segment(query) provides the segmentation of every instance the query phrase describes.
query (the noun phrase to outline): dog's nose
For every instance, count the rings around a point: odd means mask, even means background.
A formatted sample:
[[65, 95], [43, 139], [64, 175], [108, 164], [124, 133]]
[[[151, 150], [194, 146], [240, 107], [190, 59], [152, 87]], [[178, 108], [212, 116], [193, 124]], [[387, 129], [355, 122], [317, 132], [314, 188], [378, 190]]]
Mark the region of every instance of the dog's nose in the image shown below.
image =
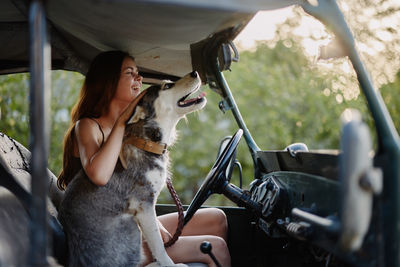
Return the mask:
[[191, 77], [196, 78], [198, 75], [197, 71], [194, 71], [190, 73]]

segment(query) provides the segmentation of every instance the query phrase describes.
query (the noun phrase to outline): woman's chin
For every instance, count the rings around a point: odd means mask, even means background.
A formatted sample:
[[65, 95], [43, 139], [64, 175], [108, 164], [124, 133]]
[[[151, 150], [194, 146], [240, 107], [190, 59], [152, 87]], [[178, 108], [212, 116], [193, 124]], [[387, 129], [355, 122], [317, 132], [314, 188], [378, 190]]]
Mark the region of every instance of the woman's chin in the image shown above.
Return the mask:
[[140, 92], [140, 88], [133, 88], [132, 90], [131, 88], [132, 95], [135, 99], [139, 94]]

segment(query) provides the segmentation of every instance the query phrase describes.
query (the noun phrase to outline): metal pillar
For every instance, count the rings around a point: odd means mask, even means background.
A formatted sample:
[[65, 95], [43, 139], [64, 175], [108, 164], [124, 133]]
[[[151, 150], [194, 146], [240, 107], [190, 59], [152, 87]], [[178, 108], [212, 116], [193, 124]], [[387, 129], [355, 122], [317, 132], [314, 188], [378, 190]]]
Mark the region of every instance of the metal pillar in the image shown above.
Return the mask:
[[50, 47], [47, 40], [47, 34], [45, 13], [43, 0], [33, 0], [30, 5], [29, 14], [30, 50], [30, 144], [29, 146], [32, 153], [31, 162], [31, 190], [32, 194], [30, 232], [30, 243], [29, 266], [49, 266], [47, 259], [49, 244], [49, 238], [47, 232], [47, 224], [48, 218], [46, 204], [46, 198], [48, 190], [49, 178], [47, 171], [47, 167], [49, 131], [49, 121], [48, 117], [49, 113], [50, 85]]
[[381, 96], [375, 88], [365, 67], [362, 62], [355, 46], [354, 38], [336, 2], [331, 0], [318, 0], [318, 5], [314, 6], [306, 1], [302, 3], [303, 9], [308, 13], [318, 19], [326, 25], [333, 31], [345, 50], [356, 72], [360, 86], [365, 96], [375, 123], [378, 137], [378, 149], [375, 164], [383, 170], [383, 192], [381, 193], [379, 205], [382, 212], [378, 220], [381, 220], [383, 233], [377, 232], [374, 237], [378, 244], [382, 241], [384, 247], [377, 247], [378, 253], [383, 253], [383, 260], [379, 260], [377, 265], [382, 266], [389, 266], [400, 267], [400, 193], [400, 139], [393, 122]]

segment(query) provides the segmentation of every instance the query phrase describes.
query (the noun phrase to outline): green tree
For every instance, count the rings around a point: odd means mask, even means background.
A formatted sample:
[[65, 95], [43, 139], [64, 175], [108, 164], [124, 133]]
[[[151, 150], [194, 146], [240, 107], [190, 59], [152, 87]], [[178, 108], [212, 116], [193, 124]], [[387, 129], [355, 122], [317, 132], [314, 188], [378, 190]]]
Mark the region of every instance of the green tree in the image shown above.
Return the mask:
[[376, 85], [380, 87], [384, 84], [393, 81], [396, 74], [400, 67], [400, 53], [398, 53], [400, 45], [400, 2], [397, 0], [357, 0], [347, 1], [341, 0], [339, 4], [351, 29], [355, 36], [358, 47]]
[[18, 74], [16, 75], [8, 75], [0, 76], [0, 131], [14, 138], [28, 148], [29, 122], [29, 106], [28, 102], [29, 88], [29, 74]]
[[398, 71], [393, 82], [383, 85], [380, 89], [380, 91], [385, 102], [389, 112], [394, 121], [394, 124], [398, 132], [400, 132], [400, 97], [399, 99], [400, 91], [400, 71]]
[[[51, 111], [51, 130], [49, 160], [49, 169], [56, 175], [60, 172], [62, 161], [62, 149], [63, 137], [69, 124], [70, 116], [70, 111], [77, 98], [81, 84], [82, 84], [83, 76], [77, 73], [62, 71], [52, 71], [52, 78], [51, 101], [50, 105]], [[23, 72], [22, 74], [4, 75], [0, 77], [0, 131], [15, 139], [29, 149], [29, 74]]]
[[[325, 69], [321, 70], [304, 55], [301, 46], [289, 39], [282, 41], [278, 41], [273, 48], [261, 43], [255, 51], [246, 51], [241, 54], [240, 62], [232, 66], [232, 71], [225, 74], [234, 96], [249, 129], [260, 148], [266, 150], [280, 150], [295, 142], [305, 142], [310, 149], [338, 149], [339, 145], [340, 126], [340, 116], [344, 109], [351, 107], [361, 110], [368, 120], [370, 120], [364, 100], [357, 93], [348, 95], [344, 88], [346, 77], [329, 73]], [[181, 196], [185, 202], [189, 201], [214, 161], [219, 142], [224, 136], [232, 134], [238, 129], [230, 114], [224, 114], [218, 110], [219, 95], [211, 93], [207, 95], [208, 103], [205, 109], [194, 116], [188, 116], [188, 125], [179, 124], [180, 136], [179, 140], [172, 150], [174, 182]], [[253, 164], [247, 148], [242, 139], [239, 149], [238, 158], [243, 167], [244, 185], [249, 184], [253, 178]], [[230, 202], [220, 197], [212, 197], [208, 204], [226, 204]], [[233, 179], [234, 183], [238, 184], [237, 175]]]
[[57, 176], [60, 172], [62, 167], [62, 147], [64, 136], [70, 124], [70, 113], [73, 106], [76, 103], [84, 77], [78, 73], [63, 71], [52, 71], [52, 90], [51, 113], [52, 122], [51, 139], [51, 144], [49, 154], [50, 157], [49, 162], [49, 167]]

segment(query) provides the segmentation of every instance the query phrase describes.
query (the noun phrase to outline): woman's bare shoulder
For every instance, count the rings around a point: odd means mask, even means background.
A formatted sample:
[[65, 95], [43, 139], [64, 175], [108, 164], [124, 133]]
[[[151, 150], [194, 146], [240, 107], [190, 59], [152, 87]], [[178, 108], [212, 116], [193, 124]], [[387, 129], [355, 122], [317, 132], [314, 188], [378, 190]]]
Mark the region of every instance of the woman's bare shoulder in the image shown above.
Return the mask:
[[86, 118], [83, 118], [77, 121], [75, 125], [75, 128], [84, 127], [91, 127], [95, 126], [98, 127], [97, 124], [96, 119], [90, 118], [84, 117]]
[[101, 132], [100, 132], [98, 123], [93, 119], [89, 118], [83, 118], [79, 120], [78, 120], [75, 125], [75, 131], [77, 139], [84, 142], [85, 143], [90, 140], [95, 140], [97, 143], [100, 139], [100, 143], [102, 138]]

